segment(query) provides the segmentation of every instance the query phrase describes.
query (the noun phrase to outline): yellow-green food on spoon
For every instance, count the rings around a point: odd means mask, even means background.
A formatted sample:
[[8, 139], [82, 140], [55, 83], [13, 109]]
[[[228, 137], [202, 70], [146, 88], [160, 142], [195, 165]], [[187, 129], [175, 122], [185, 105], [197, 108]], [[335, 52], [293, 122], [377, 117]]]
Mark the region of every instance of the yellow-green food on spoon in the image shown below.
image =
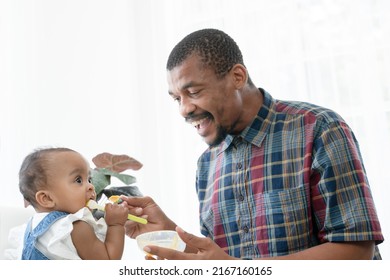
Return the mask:
[[[103, 205], [99, 205], [96, 201], [92, 200], [89, 200], [86, 205], [88, 208], [92, 210], [97, 209], [101, 211], [105, 211], [105, 207]], [[147, 220], [143, 218], [135, 216], [136, 215], [128, 214], [128, 219], [133, 221], [136, 222], [143, 224], [147, 224]]]

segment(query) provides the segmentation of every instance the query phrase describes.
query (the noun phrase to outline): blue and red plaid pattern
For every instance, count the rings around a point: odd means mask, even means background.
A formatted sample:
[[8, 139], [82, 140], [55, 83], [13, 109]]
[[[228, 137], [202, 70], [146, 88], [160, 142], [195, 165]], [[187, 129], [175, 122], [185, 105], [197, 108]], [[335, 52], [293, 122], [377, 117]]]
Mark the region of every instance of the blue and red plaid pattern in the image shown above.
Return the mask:
[[[231, 256], [242, 258], [254, 258], [280, 256], [300, 251], [325, 242], [375, 240], [377, 244], [383, 242], [383, 237], [357, 142], [350, 128], [339, 115], [328, 109], [304, 102], [289, 102], [276, 100], [268, 93], [262, 90], [264, 97], [264, 103], [253, 122], [239, 136], [228, 135], [220, 145], [206, 150], [199, 159], [198, 164], [196, 186], [200, 204], [200, 221], [202, 234], [211, 238]], [[381, 257], [376, 247], [376, 259]]]

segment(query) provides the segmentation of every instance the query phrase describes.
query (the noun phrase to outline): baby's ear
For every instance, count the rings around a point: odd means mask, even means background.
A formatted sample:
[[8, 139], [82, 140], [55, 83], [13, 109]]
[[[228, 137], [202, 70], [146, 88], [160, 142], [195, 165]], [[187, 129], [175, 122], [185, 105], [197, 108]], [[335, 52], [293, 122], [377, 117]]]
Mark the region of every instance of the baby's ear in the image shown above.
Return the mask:
[[38, 191], [35, 196], [37, 203], [42, 207], [47, 208], [51, 208], [55, 206], [55, 203], [52, 198], [49, 191], [45, 190], [40, 190], [42, 191]]

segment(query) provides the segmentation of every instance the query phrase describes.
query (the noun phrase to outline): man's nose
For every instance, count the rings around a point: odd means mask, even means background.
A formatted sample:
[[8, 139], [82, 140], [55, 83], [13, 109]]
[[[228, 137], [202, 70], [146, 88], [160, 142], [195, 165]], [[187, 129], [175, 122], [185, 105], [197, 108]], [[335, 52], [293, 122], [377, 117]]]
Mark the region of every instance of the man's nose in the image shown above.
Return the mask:
[[182, 98], [180, 104], [180, 114], [184, 117], [186, 117], [190, 115], [195, 112], [196, 108], [196, 106], [192, 103], [190, 99], [186, 98]]

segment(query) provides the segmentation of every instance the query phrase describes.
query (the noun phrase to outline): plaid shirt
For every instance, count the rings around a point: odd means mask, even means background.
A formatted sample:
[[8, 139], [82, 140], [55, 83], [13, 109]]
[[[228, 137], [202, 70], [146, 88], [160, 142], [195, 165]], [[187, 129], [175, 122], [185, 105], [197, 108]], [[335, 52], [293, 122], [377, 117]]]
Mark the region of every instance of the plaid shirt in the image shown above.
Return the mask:
[[[377, 244], [383, 242], [383, 237], [356, 139], [351, 130], [342, 118], [331, 110], [307, 103], [274, 100], [270, 94], [261, 90], [264, 95], [264, 103], [253, 122], [239, 136], [228, 135], [220, 145], [206, 150], [198, 160], [196, 187], [200, 203], [200, 221], [202, 234], [211, 238], [231, 256], [242, 258], [254, 258], [278, 256], [294, 253], [330, 241], [356, 241], [375, 240]], [[378, 248], [374, 258], [380, 258]]]

